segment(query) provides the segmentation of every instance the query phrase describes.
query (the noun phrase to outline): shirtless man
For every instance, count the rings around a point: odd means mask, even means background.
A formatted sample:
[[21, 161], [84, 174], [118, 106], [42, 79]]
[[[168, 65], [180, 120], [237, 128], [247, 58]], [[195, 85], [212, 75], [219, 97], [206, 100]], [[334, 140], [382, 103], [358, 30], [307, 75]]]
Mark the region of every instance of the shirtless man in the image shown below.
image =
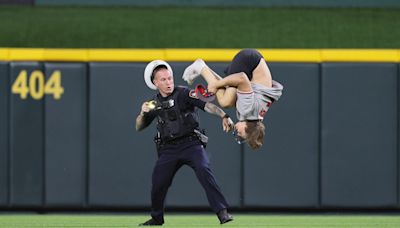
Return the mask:
[[247, 142], [252, 149], [258, 149], [262, 146], [265, 133], [265, 127], [262, 121], [271, 104], [279, 99], [282, 94], [283, 86], [279, 83], [273, 80], [270, 71], [264, 58], [257, 50], [251, 49], [244, 49], [237, 54], [225, 71], [226, 77], [222, 78], [218, 75], [210, 68], [206, 64], [202, 59], [199, 59], [185, 69], [184, 73], [182, 78], [191, 85], [194, 79], [201, 75], [208, 82], [208, 93], [214, 93], [220, 106], [227, 108], [230, 107], [236, 107], [236, 113], [239, 122], [235, 125], [238, 137], [238, 142]]

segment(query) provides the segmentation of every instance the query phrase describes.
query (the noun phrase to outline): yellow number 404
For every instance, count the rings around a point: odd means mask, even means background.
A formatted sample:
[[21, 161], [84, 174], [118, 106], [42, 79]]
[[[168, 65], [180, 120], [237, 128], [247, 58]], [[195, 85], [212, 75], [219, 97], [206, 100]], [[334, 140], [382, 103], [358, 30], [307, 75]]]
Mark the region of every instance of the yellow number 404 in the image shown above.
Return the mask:
[[28, 80], [27, 70], [22, 70], [17, 77], [15, 81], [12, 86], [12, 93], [19, 94], [21, 99], [26, 99], [29, 93], [32, 98], [37, 100], [42, 99], [45, 94], [52, 94], [55, 100], [59, 100], [64, 92], [64, 88], [61, 85], [61, 72], [57, 70], [53, 72], [47, 82], [45, 84], [45, 77], [41, 71], [36, 70], [32, 72]]

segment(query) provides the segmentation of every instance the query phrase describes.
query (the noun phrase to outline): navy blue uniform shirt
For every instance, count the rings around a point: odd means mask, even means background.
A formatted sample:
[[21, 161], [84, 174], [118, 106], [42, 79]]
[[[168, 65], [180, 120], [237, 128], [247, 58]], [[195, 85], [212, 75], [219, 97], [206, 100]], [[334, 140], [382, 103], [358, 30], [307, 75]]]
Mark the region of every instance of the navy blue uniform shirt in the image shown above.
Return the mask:
[[[178, 92], [179, 92], [176, 105], [178, 105], [179, 109], [184, 113], [187, 111], [193, 111], [196, 107], [204, 111], [204, 109], [206, 102], [200, 100], [189, 96], [190, 90], [186, 87], [175, 87], [175, 88], [172, 94], [166, 97], [162, 97], [159, 93], [157, 95], [158, 99], [162, 102], [171, 99], [172, 95]], [[144, 125], [147, 126], [152, 122], [157, 115], [157, 111], [150, 111], [149, 113], [145, 114]]]

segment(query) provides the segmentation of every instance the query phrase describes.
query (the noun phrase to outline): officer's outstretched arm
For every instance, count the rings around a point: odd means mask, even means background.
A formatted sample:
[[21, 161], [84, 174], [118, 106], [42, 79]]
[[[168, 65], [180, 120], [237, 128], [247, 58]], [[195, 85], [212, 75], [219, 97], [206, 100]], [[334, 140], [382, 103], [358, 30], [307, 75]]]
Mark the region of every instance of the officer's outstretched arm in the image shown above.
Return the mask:
[[233, 122], [227, 114], [219, 107], [212, 103], [208, 102], [207, 102], [204, 108], [205, 111], [211, 114], [213, 114], [221, 117], [222, 119], [223, 130], [226, 132], [228, 132], [233, 129], [234, 124]]

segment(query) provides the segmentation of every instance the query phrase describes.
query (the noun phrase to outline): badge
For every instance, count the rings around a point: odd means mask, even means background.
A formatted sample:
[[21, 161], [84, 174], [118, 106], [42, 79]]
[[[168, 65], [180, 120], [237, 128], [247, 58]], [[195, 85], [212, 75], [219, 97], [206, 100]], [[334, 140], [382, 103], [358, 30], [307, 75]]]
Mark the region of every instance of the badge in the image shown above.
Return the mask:
[[169, 108], [174, 106], [175, 104], [174, 105], [174, 101], [175, 100], [172, 99], [168, 100]]

